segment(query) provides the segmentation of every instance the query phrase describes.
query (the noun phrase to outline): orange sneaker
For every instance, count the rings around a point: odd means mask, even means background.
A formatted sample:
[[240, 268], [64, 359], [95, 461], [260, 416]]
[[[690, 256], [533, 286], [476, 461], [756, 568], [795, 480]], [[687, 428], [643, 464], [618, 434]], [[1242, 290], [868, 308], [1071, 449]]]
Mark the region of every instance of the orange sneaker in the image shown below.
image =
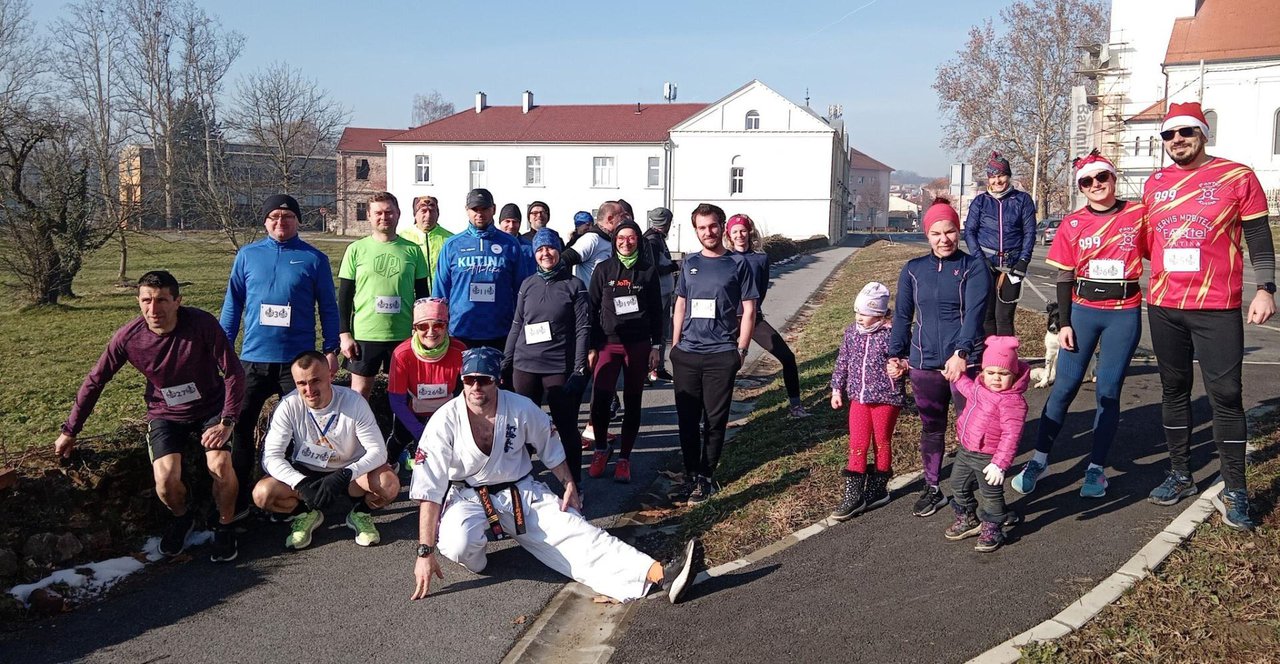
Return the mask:
[[597, 449], [594, 453], [593, 458], [588, 470], [589, 477], [594, 478], [599, 478], [603, 476], [609, 459], [611, 455], [611, 449], [601, 450]]
[[621, 483], [630, 483], [631, 479], [630, 464], [629, 459], [625, 458], [620, 458], [618, 462], [616, 462], [615, 466], [614, 481]]

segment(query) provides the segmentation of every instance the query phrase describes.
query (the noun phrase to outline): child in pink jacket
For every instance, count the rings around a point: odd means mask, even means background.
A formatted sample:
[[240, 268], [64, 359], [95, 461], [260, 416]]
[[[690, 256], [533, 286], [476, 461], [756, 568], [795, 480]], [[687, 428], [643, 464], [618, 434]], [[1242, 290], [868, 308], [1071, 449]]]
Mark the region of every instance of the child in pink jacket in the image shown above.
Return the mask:
[[956, 382], [956, 388], [966, 399], [966, 406], [957, 421], [958, 436], [962, 447], [957, 453], [952, 469], [953, 508], [957, 520], [944, 532], [947, 540], [959, 540], [975, 535], [980, 536], [974, 550], [982, 552], [995, 551], [1004, 541], [1003, 527], [1008, 516], [1004, 499], [1004, 477], [1016, 454], [1028, 408], [1023, 395], [1030, 382], [1029, 366], [1018, 358], [1018, 338], [1010, 336], [991, 336], [986, 339], [981, 371], [976, 380], [964, 374]]

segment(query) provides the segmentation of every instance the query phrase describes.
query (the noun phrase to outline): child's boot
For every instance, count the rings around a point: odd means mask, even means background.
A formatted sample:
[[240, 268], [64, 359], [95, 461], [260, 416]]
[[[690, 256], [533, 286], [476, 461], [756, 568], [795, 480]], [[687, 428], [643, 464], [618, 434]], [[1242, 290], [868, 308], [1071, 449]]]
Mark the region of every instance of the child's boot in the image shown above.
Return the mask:
[[981, 552], [992, 552], [999, 548], [1003, 543], [1005, 538], [1002, 527], [1002, 524], [998, 523], [983, 521], [981, 525], [981, 530], [975, 550]]
[[867, 480], [864, 495], [867, 510], [881, 506], [888, 503], [890, 499], [890, 494], [887, 488], [887, 484], [892, 476], [892, 472], [884, 472], [872, 470], [867, 473]]
[[845, 469], [842, 473], [843, 477], [843, 498], [839, 504], [829, 516], [834, 519], [841, 522], [848, 520], [865, 509], [864, 486], [866, 475]]
[[955, 516], [955, 522], [945, 530], [944, 536], [949, 540], [956, 541], [978, 535], [981, 529], [981, 524], [972, 510], [968, 510], [953, 502], [952, 506]]

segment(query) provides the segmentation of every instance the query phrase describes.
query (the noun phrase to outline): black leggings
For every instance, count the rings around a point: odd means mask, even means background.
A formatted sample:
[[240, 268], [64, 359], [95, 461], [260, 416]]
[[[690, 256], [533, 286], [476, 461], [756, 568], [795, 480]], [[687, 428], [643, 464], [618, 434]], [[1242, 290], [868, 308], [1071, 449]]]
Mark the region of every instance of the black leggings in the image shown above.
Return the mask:
[[785, 389], [788, 396], [793, 402], [800, 398], [798, 367], [795, 355], [780, 334], [762, 315], [758, 315], [751, 339], [763, 350], [777, 359], [782, 366], [782, 370]]
[[1009, 275], [993, 268], [990, 270], [992, 286], [988, 293], [986, 313], [984, 323], [984, 335], [1016, 336], [1015, 323], [1016, 310], [1022, 287], [1022, 282], [1015, 284], [1009, 280]]
[[1184, 310], [1148, 305], [1149, 327], [1162, 385], [1162, 413], [1172, 470], [1190, 476], [1191, 393], [1194, 382], [1193, 359], [1199, 360], [1202, 377], [1213, 413], [1212, 429], [1219, 455], [1221, 472], [1227, 490], [1245, 489], [1245, 453], [1247, 429], [1242, 402], [1243, 321], [1241, 310]]
[[233, 429], [232, 450], [232, 463], [239, 485], [237, 500], [237, 512], [252, 504], [251, 495], [254, 484], [255, 469], [258, 465], [259, 453], [256, 430], [264, 404], [272, 395], [283, 396], [296, 388], [288, 363], [242, 362], [245, 372], [245, 389], [241, 412]]
[[536, 374], [513, 369], [513, 386], [516, 393], [526, 397], [541, 406], [545, 395], [550, 414], [564, 447], [567, 467], [575, 482], [580, 484], [582, 459], [581, 435], [578, 429], [579, 400], [565, 393], [563, 389], [567, 376], [563, 374]]

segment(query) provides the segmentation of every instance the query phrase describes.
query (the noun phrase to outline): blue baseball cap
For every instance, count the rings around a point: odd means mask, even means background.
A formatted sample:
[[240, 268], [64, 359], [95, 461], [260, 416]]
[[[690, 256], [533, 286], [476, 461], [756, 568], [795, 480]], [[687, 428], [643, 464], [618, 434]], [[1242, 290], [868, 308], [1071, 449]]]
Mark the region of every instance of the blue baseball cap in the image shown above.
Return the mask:
[[464, 351], [463, 355], [461, 376], [480, 375], [488, 376], [496, 381], [500, 378], [503, 353], [493, 348], [481, 346]]

